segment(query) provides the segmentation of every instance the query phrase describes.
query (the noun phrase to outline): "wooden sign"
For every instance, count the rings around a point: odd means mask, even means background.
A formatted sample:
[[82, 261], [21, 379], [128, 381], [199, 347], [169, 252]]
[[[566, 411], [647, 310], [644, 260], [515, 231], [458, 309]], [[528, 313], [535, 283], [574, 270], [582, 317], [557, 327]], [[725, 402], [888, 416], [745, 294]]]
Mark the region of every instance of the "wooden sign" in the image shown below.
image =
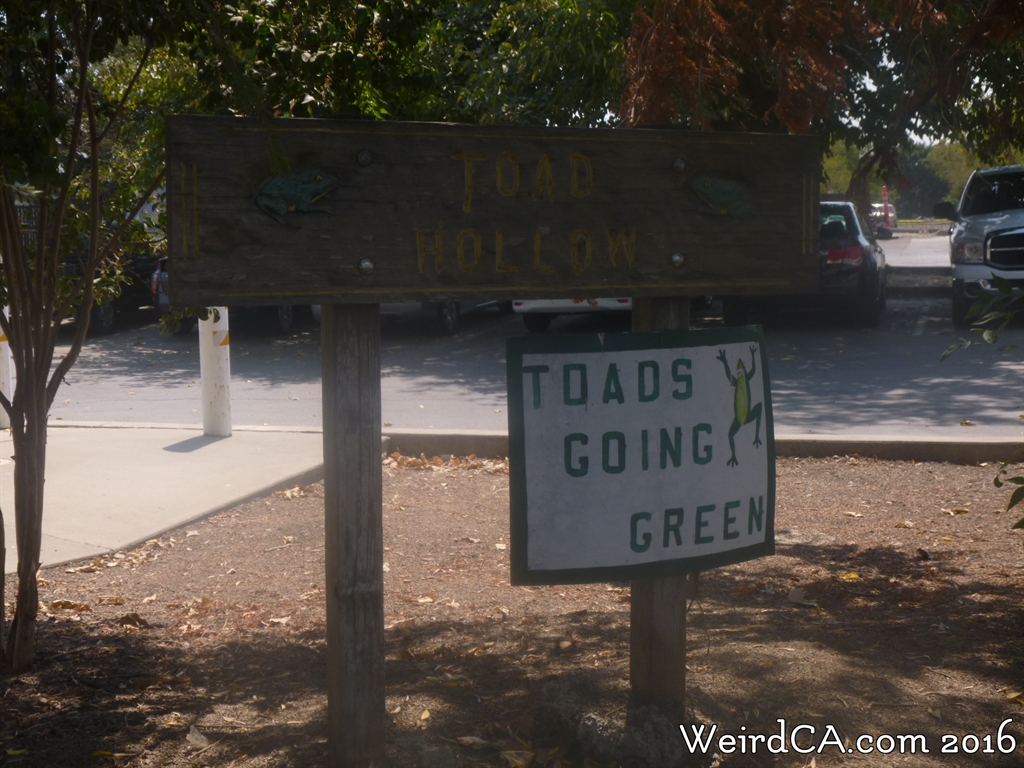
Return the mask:
[[679, 130], [562, 129], [350, 121], [178, 116], [168, 119], [167, 150], [171, 300], [179, 305], [369, 302], [467, 297], [516, 298], [691, 295], [814, 291], [818, 279], [817, 209], [821, 152], [819, 139], [809, 136], [692, 133]]
[[509, 411], [512, 583], [537, 584], [610, 581], [657, 577], [730, 564], [774, 553], [775, 460], [771, 400], [761, 332], [754, 328], [727, 328], [702, 331], [509, 338], [507, 344]]

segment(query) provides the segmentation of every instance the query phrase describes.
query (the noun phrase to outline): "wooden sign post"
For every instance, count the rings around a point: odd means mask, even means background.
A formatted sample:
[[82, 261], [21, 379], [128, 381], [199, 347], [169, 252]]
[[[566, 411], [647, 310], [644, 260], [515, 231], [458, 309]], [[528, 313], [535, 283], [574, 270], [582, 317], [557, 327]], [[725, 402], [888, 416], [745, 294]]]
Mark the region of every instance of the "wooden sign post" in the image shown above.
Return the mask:
[[[401, 300], [631, 296], [646, 297], [812, 291], [818, 283], [817, 210], [821, 149], [816, 138], [779, 135], [699, 134], [670, 130], [590, 130], [285, 119], [265, 123], [241, 118], [175, 116], [167, 122], [169, 268], [171, 300], [176, 305], [322, 304], [329, 723], [329, 754], [331, 767], [381, 765], [385, 717], [383, 675], [383, 605], [378, 302]], [[663, 675], [660, 643], [680, 627], [657, 628], [666, 611], [683, 614], [675, 577], [665, 590], [655, 580], [651, 599], [638, 599], [633, 622], [654, 627], [642, 653], [650, 669], [630, 673], [635, 683], [657, 695], [655, 679]], [[683, 318], [680, 300], [658, 299], [651, 303], [655, 315]]]
[[[636, 579], [631, 584], [630, 617], [630, 687], [632, 701], [641, 704], [680, 704], [685, 702], [686, 674], [687, 583], [688, 574], [684, 572], [658, 578]], [[638, 296], [633, 303], [632, 331], [639, 332], [666, 330], [690, 330], [690, 301], [688, 297], [647, 299]]]

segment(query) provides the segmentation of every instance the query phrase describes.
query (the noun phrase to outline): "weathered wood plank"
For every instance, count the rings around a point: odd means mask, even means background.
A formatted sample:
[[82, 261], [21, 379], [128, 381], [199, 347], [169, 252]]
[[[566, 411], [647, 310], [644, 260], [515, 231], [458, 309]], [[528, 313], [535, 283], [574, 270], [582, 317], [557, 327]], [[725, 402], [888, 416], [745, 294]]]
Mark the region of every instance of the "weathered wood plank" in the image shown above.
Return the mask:
[[[274, 120], [268, 126], [249, 119], [178, 116], [168, 122], [168, 197], [172, 301], [181, 304], [319, 303], [442, 298], [482, 295], [507, 298], [813, 291], [818, 273], [816, 206], [821, 149], [817, 138], [780, 135], [704, 134], [670, 130], [595, 130], [310, 120]], [[290, 173], [273, 179], [271, 157], [288, 162]]]
[[385, 733], [383, 567], [380, 368], [379, 305], [324, 305], [322, 319], [324, 464], [325, 472], [325, 549], [328, 662], [328, 743], [330, 768], [365, 768], [382, 765]]
[[[663, 578], [634, 580], [631, 585], [630, 667], [631, 703], [638, 705], [685, 704], [686, 670], [686, 623], [687, 573]], [[690, 300], [686, 297], [634, 299], [632, 331], [689, 330]]]

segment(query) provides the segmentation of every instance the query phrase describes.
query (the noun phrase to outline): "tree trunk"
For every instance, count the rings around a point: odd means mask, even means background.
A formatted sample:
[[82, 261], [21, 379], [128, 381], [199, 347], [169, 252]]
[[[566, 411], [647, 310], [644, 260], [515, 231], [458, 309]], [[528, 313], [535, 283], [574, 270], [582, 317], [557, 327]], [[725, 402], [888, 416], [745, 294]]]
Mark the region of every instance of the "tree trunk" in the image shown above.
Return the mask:
[[15, 452], [14, 461], [15, 517], [18, 563], [18, 591], [7, 651], [7, 669], [16, 673], [25, 669], [33, 662], [35, 649], [35, 627], [38, 610], [38, 596], [37, 575], [40, 559], [46, 443], [46, 408], [39, 402], [33, 413], [20, 424], [12, 424], [12, 435]]
[[875, 168], [878, 162], [877, 151], [873, 148], [862, 155], [852, 173], [846, 196], [848, 200], [854, 203], [863, 217], [867, 220], [873, 232], [875, 228], [870, 219], [870, 194], [868, 184], [868, 177]]
[[5, 588], [6, 584], [5, 572], [6, 564], [6, 543], [3, 512], [0, 507], [0, 669], [6, 668], [6, 639], [7, 635], [6, 628]]

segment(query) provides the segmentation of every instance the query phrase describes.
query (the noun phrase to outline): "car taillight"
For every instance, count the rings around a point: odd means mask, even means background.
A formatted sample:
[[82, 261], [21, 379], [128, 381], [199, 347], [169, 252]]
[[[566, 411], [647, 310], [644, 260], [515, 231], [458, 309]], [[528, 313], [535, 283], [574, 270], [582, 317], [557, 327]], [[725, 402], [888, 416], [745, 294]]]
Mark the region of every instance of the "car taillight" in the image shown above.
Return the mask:
[[859, 266], [863, 263], [864, 255], [864, 248], [858, 245], [841, 248], [830, 249], [827, 256], [827, 263], [832, 264], [842, 264], [852, 266]]

